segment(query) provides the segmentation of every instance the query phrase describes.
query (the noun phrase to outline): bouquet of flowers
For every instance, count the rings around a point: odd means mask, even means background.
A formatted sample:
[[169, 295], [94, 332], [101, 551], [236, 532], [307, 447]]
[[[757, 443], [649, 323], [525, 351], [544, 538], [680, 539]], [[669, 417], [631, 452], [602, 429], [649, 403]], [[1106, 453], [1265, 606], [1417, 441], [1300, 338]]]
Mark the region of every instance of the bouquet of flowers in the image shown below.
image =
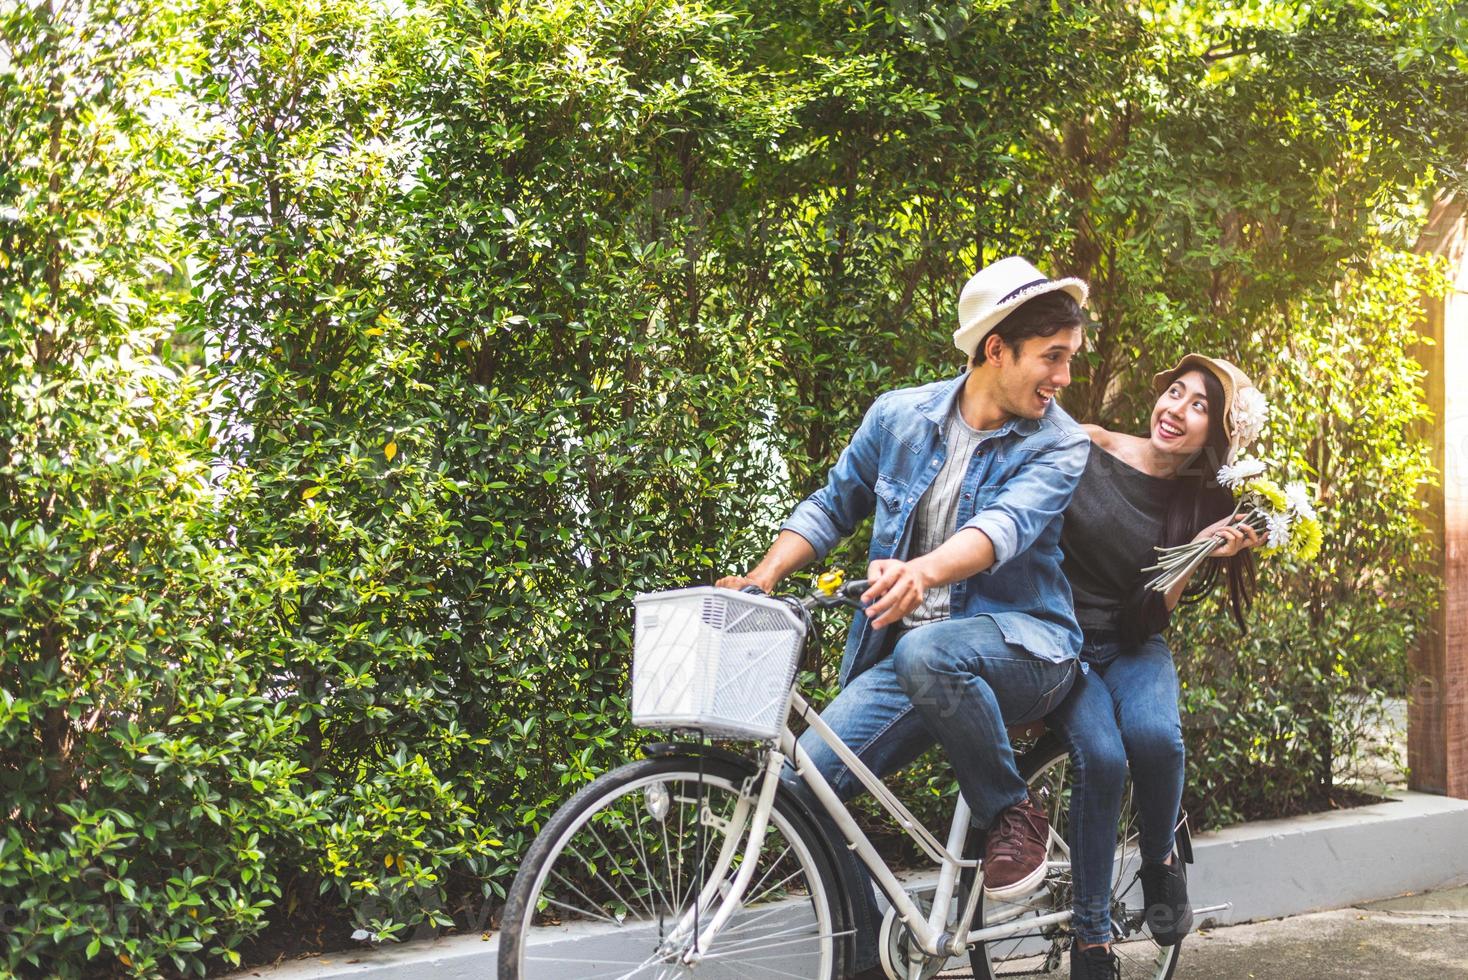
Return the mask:
[[[1256, 458], [1242, 457], [1220, 468], [1217, 475], [1219, 484], [1232, 491], [1238, 501], [1232, 516], [1247, 514], [1243, 522], [1267, 537], [1267, 544], [1260, 552], [1262, 557], [1286, 551], [1303, 560], [1312, 560], [1319, 552], [1323, 533], [1310, 492], [1303, 482], [1290, 482], [1283, 486], [1266, 476], [1267, 464]], [[1189, 575], [1223, 543], [1220, 537], [1165, 548], [1157, 547], [1158, 563], [1142, 570], [1157, 573], [1147, 586], [1157, 592], [1166, 592]]]

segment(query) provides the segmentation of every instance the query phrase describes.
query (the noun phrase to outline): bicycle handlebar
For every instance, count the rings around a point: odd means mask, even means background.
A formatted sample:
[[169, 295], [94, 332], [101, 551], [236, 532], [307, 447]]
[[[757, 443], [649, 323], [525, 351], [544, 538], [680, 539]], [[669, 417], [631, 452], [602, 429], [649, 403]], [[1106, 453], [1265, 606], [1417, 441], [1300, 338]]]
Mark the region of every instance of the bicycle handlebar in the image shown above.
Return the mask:
[[817, 608], [828, 608], [836, 606], [848, 606], [852, 608], [861, 608], [860, 597], [869, 587], [869, 580], [859, 579], [844, 583], [836, 589], [834, 594], [828, 595], [818, 590], [802, 601], [808, 601], [810, 606]]
[[[772, 596], [776, 598], [794, 599], [807, 609], [846, 606], [852, 608], [861, 608], [860, 596], [869, 586], [869, 580], [860, 579], [843, 583], [832, 593], [827, 593], [819, 588], [804, 596]], [[771, 595], [757, 585], [748, 584], [737, 590], [743, 593], [764, 596]]]

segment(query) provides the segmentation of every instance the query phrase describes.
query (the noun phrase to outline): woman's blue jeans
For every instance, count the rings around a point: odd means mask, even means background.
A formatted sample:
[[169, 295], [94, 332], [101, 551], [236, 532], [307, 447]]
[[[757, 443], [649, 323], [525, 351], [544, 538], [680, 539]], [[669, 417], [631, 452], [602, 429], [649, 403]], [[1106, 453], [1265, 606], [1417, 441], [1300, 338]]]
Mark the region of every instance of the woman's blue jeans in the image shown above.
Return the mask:
[[1072, 783], [1068, 833], [1074, 886], [1073, 930], [1083, 943], [1103, 943], [1112, 941], [1110, 915], [1111, 883], [1124, 781], [1130, 764], [1134, 801], [1140, 824], [1140, 851], [1144, 861], [1163, 862], [1172, 850], [1184, 781], [1184, 752], [1178, 703], [1178, 680], [1170, 651], [1159, 634], [1133, 646], [1088, 634], [1080, 656], [1090, 671], [1077, 676], [1067, 697], [1047, 721], [1067, 740], [1071, 754]]
[[[911, 763], [936, 740], [942, 744], [977, 826], [988, 827], [999, 812], [1026, 799], [1027, 788], [1017, 769], [1005, 725], [1024, 723], [1046, 715], [1063, 698], [1076, 672], [1076, 661], [1050, 662], [1005, 641], [993, 619], [983, 615], [925, 625], [900, 633], [890, 654], [851, 681], [820, 716], [879, 778]], [[862, 784], [818, 735], [808, 730], [797, 743], [802, 764], [813, 764], [844, 801], [862, 792]], [[877, 964], [877, 915], [870, 880], [861, 894], [853, 897], [857, 953], [856, 971]], [[840, 832], [819, 812], [826, 833], [840, 841]]]

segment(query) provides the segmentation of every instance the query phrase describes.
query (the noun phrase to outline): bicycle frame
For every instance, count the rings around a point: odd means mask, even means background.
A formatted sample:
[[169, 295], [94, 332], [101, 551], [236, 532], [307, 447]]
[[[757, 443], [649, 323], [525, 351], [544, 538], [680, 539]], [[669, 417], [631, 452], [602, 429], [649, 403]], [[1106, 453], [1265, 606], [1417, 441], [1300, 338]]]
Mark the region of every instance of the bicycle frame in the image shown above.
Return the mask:
[[[823, 776], [812, 766], [804, 764], [788, 722], [782, 727], [777, 745], [766, 750], [764, 767], [761, 782], [756, 804], [751, 809], [742, 802], [721, 829], [726, 833], [724, 843], [703, 892], [673, 931], [674, 936], [697, 933], [691, 948], [681, 958], [689, 964], [698, 962], [729, 918], [739, 909], [758, 860], [783, 765], [788, 758], [870, 874], [924, 953], [931, 956], [960, 956], [974, 943], [998, 940], [1071, 919], [1070, 910], [1028, 918], [1022, 922], [992, 925], [973, 932], [969, 929], [983, 888], [976, 880], [952, 933], [946, 932], [947, 916], [961, 869], [976, 868], [980, 861], [961, 857], [972, 812], [961, 794], [957, 800], [946, 843], [942, 843], [927, 829], [814, 711], [793, 685], [790, 709], [801, 715], [915, 843], [939, 866], [939, 876], [930, 913], [925, 917]], [[733, 859], [745, 818], [751, 821], [743, 861], [734, 881], [718, 900], [718, 908], [707, 924], [698, 923], [696, 910], [716, 900]], [[1069, 868], [1069, 861], [1049, 861], [1048, 869]], [[1051, 837], [1068, 856], [1068, 850], [1051, 829]]]

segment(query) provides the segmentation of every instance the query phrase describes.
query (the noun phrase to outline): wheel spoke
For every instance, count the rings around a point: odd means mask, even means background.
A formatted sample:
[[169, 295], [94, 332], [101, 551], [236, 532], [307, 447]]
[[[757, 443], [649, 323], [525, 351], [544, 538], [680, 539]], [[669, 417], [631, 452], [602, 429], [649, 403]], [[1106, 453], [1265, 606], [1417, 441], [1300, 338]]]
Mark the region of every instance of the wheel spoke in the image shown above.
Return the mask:
[[599, 920], [620, 927], [623, 923], [613, 918], [571, 905], [549, 897], [544, 897], [544, 901], [548, 904], [556, 906], [577, 916], [583, 916]]
[[[615, 900], [619, 903], [630, 913], [633, 908], [633, 903], [623, 900], [620, 893], [601, 873], [594, 865], [590, 862], [574, 847], [568, 846], [567, 850], [578, 858], [584, 866], [590, 868], [593, 876], [600, 881]], [[654, 917], [649, 909], [649, 917]]]
[[653, 871], [647, 857], [645, 848], [642, 843], [640, 834], [635, 837], [629, 833], [625, 825], [618, 824], [619, 828], [623, 835], [636, 852], [649, 881], [656, 890], [658, 898], [669, 911], [676, 911], [677, 907], [672, 905], [668, 897], [663, 891], [661, 885]]
[[[555, 869], [551, 869], [551, 874], [554, 876], [588, 903], [601, 909], [605, 912], [612, 911], [585, 894], [581, 889]], [[620, 925], [621, 923], [612, 915], [599, 915], [595, 913], [589, 913], [596, 917]], [[547, 902], [555, 902], [547, 896], [542, 896]]]
[[728, 937], [747, 933], [757, 924], [769, 918], [786, 912], [788, 910], [778, 906], [757, 913], [750, 918], [741, 920], [732, 928], [726, 928], [721, 931], [720, 938], [725, 941]]
[[764, 882], [778, 867], [790, 850], [788, 843], [785, 848], [769, 862], [768, 866], [760, 878], [748, 891], [752, 894], [760, 894], [760, 889]]
[[1138, 868], [1140, 864], [1139, 834], [1131, 832], [1136, 819], [1134, 808], [1134, 786], [1128, 779], [1122, 803], [1122, 826], [1119, 845], [1119, 868], [1113, 883], [1113, 898], [1125, 893], [1127, 886], [1123, 883], [1129, 883], [1135, 873], [1131, 868], [1131, 854], [1136, 851]]
[[619, 967], [630, 965], [639, 966], [646, 964], [646, 960], [637, 961], [629, 960], [609, 960], [605, 958], [588, 959], [559, 955], [555, 956], [526, 956], [527, 961], [534, 961], [553, 962], [559, 964], [569, 964], [576, 963], [602, 965], [611, 965]]
[[798, 869], [774, 884], [754, 898], [746, 900], [744, 904], [747, 906], [753, 906], [762, 904], [761, 900], [768, 894], [779, 889], [796, 877], [802, 873]]
[[[500, 976], [517, 980], [547, 980], [564, 977], [628, 980], [686, 980], [699, 974], [681, 959], [695, 942], [692, 930], [675, 928], [701, 894], [711, 895], [699, 911], [701, 927], [709, 924], [728, 895], [727, 884], [745, 861], [756, 861], [744, 899], [726, 925], [700, 952], [710, 976], [831, 978], [840, 926], [832, 885], [821, 861], [820, 845], [789, 812], [787, 803], [778, 797], [761, 848], [753, 854], [734, 851], [723, 882], [713, 877], [728, 841], [727, 822], [739, 806], [749, 773], [727, 763], [707, 761], [701, 788], [698, 771], [682, 759], [653, 759], [623, 767], [582, 793], [544, 827], [507, 897], [503, 936], [519, 935], [519, 943], [501, 942]], [[563, 926], [542, 934], [531, 928], [535, 908], [554, 910]], [[645, 787], [664, 785], [678, 816], [665, 812], [660, 796], [644, 799]]]
[[[1157, 957], [1154, 953], [1144, 960], [1133, 954], [1139, 952], [1135, 949], [1136, 943], [1112, 943], [1112, 951], [1117, 954], [1118, 958], [1140, 969], [1144, 969], [1156, 963]], [[1154, 950], [1159, 949], [1148, 941], [1148, 945]]]
[[[736, 944], [726, 947], [723, 943], [718, 944], [716, 951], [702, 956], [703, 960], [727, 959], [732, 956], [754, 951], [784, 947], [807, 941], [812, 938], [834, 938], [840, 936], [850, 935], [851, 931], [839, 933], [796, 935], [809, 927], [803, 926], [796, 929], [784, 930], [745, 940], [742, 944]], [[797, 937], [766, 943], [765, 939], [778, 939], [785, 936], [793, 936]]]
[[808, 977], [775, 968], [766, 964], [758, 962], [762, 957], [749, 960], [741, 960], [740, 964], [742, 968], [748, 969], [752, 968], [758, 970], [777, 976], [793, 977], [797, 980], [808, 980]]
[[615, 980], [631, 980], [644, 968], [651, 965], [661, 958], [660, 954], [655, 954], [636, 966], [632, 970], [618, 976]]
[[[633, 891], [634, 897], [638, 898], [647, 913], [650, 920], [657, 918], [657, 913], [644, 897], [637, 890], [636, 886], [629, 884]], [[602, 850], [610, 859], [613, 852], [605, 843], [592, 823], [588, 821], [587, 828], [600, 846]]]

